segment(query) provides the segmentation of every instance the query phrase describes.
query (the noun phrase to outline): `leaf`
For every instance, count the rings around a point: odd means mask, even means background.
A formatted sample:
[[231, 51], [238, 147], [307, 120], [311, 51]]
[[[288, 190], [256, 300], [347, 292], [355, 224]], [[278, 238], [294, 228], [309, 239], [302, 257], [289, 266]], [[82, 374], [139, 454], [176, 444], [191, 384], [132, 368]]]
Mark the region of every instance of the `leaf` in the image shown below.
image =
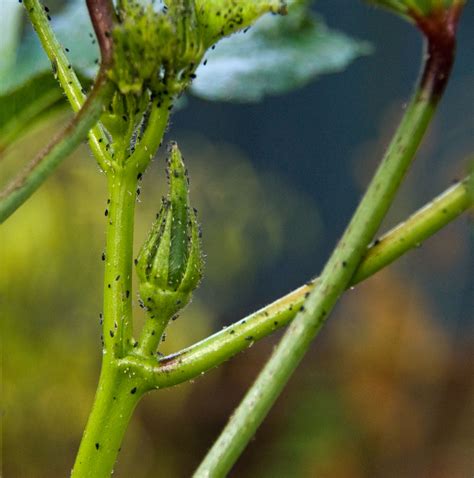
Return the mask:
[[[341, 70], [357, 57], [371, 51], [367, 43], [354, 40], [341, 33], [329, 30], [322, 21], [316, 19], [306, 6], [293, 1], [290, 6], [290, 14], [285, 17], [267, 15], [259, 20], [246, 34], [238, 33], [219, 42], [215, 50], [210, 50], [206, 56], [208, 63], [199, 67], [191, 92], [197, 96], [211, 100], [242, 102], [255, 102], [270, 94], [280, 94], [308, 83], [320, 74], [336, 72]], [[59, 13], [52, 16], [52, 26], [59, 39], [68, 50], [67, 55], [75, 69], [85, 77], [93, 79], [97, 70], [96, 60], [99, 56], [98, 47], [93, 41], [93, 31], [84, 2], [74, 0]], [[52, 69], [31, 26], [17, 50], [17, 61], [9, 71], [0, 72], [0, 95], [8, 92], [34, 77]]]
[[[15, 22], [7, 22], [10, 50], [8, 58], [4, 55], [0, 59], [0, 153], [20, 135], [24, 129], [45, 116], [66, 105], [62, 91], [52, 73], [49, 61], [31, 25], [29, 25], [22, 39], [18, 42], [20, 21]], [[74, 65], [83, 85], [86, 86], [95, 75], [97, 68], [95, 61], [99, 54], [97, 45], [93, 44], [92, 28], [85, 3], [76, 1], [63, 9], [61, 13], [54, 15], [52, 22], [55, 32], [64, 46], [69, 50], [67, 54], [70, 62]], [[7, 6], [17, 6], [18, 2], [7, 0]], [[21, 11], [15, 10], [17, 17]]]
[[[68, 49], [67, 55], [70, 62], [78, 72], [89, 78], [94, 78], [98, 68], [95, 62], [100, 56], [98, 47], [94, 40], [93, 29], [88, 14], [85, 2], [75, 0], [64, 8], [60, 13], [53, 15], [51, 25], [61, 44]], [[47, 71], [51, 73], [51, 65], [32, 27], [28, 24], [28, 28], [16, 52], [16, 61], [7, 69], [0, 71], [0, 94], [4, 94], [18, 87], [32, 78]]]
[[51, 108], [61, 103], [63, 96], [58, 84], [50, 72], [47, 72], [33, 78], [14, 90], [5, 95], [0, 96], [0, 152], [4, 149], [20, 135], [26, 126], [30, 126], [46, 114], [51, 112]]
[[256, 102], [268, 95], [281, 94], [309, 83], [319, 75], [341, 71], [358, 56], [370, 53], [371, 49], [370, 44], [352, 39], [341, 33], [328, 29], [323, 22], [315, 17], [306, 6], [299, 3], [291, 4], [289, 14], [285, 17], [267, 15], [262, 18], [246, 33], [242, 32], [222, 40], [214, 50], [208, 52], [206, 66], [203, 62], [197, 70], [197, 77], [193, 83], [191, 90], [194, 95], [208, 100], [240, 102]]
[[241, 1], [229, 0], [196, 0], [195, 5], [198, 21], [203, 26], [204, 44], [208, 47], [214, 44], [220, 39], [255, 23], [256, 20], [266, 13], [271, 12], [275, 14], [283, 14], [286, 10], [287, 6], [285, 0], [245, 0]]

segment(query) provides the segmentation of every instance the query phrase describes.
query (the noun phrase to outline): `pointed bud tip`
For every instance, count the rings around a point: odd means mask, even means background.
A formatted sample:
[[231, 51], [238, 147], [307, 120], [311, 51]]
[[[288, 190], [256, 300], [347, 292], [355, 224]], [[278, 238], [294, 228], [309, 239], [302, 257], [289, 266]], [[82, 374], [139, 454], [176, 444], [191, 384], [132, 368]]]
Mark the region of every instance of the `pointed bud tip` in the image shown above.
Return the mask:
[[169, 187], [169, 193], [155, 222], [148, 238], [139, 255], [137, 266], [137, 271], [140, 281], [140, 293], [152, 297], [154, 304], [164, 306], [165, 302], [168, 309], [173, 309], [170, 304], [174, 304], [173, 297], [180, 297], [180, 308], [188, 302], [193, 291], [198, 285], [202, 275], [202, 256], [199, 229], [193, 209], [189, 205], [188, 182], [187, 173], [178, 145], [174, 142], [169, 144], [167, 164]]
[[187, 190], [187, 171], [184, 164], [182, 155], [176, 142], [170, 142], [167, 149], [168, 151], [167, 163], [167, 167], [166, 172], [170, 187], [172, 196], [174, 187], [179, 188], [183, 188]]

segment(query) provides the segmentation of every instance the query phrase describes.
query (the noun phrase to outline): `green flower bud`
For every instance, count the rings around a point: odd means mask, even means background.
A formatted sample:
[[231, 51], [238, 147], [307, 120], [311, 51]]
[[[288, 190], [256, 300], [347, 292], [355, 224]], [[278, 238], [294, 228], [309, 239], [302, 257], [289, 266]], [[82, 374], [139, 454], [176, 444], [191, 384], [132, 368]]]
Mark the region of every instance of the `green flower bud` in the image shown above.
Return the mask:
[[150, 90], [154, 96], [173, 96], [182, 92], [194, 76], [194, 72], [207, 49], [220, 39], [252, 24], [262, 15], [269, 12], [278, 13], [286, 13], [284, 0], [168, 0], [165, 7], [157, 11], [151, 1], [125, 2], [123, 8], [118, 11], [119, 21], [112, 32], [114, 43], [114, 63], [108, 75], [117, 85], [122, 95], [132, 93], [139, 95], [146, 89]]
[[140, 285], [139, 284], [140, 295], [146, 307], [153, 316], [155, 312], [168, 319], [188, 303], [194, 290], [198, 285], [202, 277], [203, 261], [201, 249], [200, 233], [195, 211], [189, 207], [188, 180], [187, 174], [180, 152], [176, 143], [172, 143], [170, 147], [167, 172], [169, 180], [169, 193], [167, 198], [163, 200], [161, 209], [153, 225], [149, 235], [139, 254], [136, 264]]
[[167, 8], [157, 12], [151, 2], [129, 2], [120, 13], [121, 22], [113, 29], [114, 47], [114, 65], [109, 75], [123, 94], [132, 93], [139, 95], [148, 87], [154, 95], [173, 95], [180, 92], [189, 81], [205, 50], [202, 41], [202, 37], [195, 13], [194, 0], [175, 0], [168, 2]]

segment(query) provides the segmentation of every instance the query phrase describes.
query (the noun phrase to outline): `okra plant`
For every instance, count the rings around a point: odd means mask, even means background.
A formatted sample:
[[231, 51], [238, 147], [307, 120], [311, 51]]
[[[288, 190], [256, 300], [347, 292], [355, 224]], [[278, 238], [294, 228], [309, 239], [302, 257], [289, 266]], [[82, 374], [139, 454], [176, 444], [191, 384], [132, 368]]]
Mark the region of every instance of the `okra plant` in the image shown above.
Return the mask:
[[[216, 100], [231, 94], [256, 96], [283, 92], [289, 86], [272, 69], [282, 66], [279, 59], [300, 49], [308, 62], [304, 74], [296, 72], [298, 57], [290, 67], [293, 84], [301, 84], [319, 72], [317, 52], [311, 59], [313, 45], [295, 42], [296, 35], [314, 35], [315, 22], [305, 0], [167, 0], [162, 2], [143, 0], [85, 0], [100, 52], [99, 68], [89, 92], [87, 74], [78, 75], [68, 58], [69, 49], [60, 44], [50, 23], [49, 9], [38, 0], [21, 0], [52, 66], [53, 72], [76, 114], [68, 125], [0, 192], [0, 216], [2, 223], [38, 189], [51, 173], [86, 138], [101, 170], [106, 174], [108, 197], [105, 211], [106, 245], [102, 258], [104, 267], [103, 313], [101, 317], [103, 357], [97, 392], [72, 471], [72, 477], [107, 477], [112, 473], [124, 434], [137, 404], [145, 394], [186, 382], [208, 371], [277, 330], [288, 326], [278, 346], [198, 469], [195, 477], [221, 477], [228, 473], [256, 431], [325, 322], [344, 290], [376, 273], [469, 209], [472, 203], [472, 185], [468, 175], [395, 228], [375, 239], [381, 224], [412, 161], [433, 116], [449, 78], [455, 54], [457, 28], [465, 0], [372, 0], [373, 4], [383, 7], [413, 24], [426, 39], [420, 77], [400, 123], [357, 209], [319, 276], [271, 304], [195, 344], [166, 357], [160, 353], [160, 343], [171, 320], [189, 303], [205, 272], [198, 217], [189, 196], [187, 170], [177, 143], [167, 145], [168, 196], [161, 199], [161, 208], [137, 257], [133, 254], [134, 214], [141, 180], [161, 144], [174, 105], [188, 90]], [[235, 84], [234, 91], [222, 86], [224, 78], [204, 73], [208, 61], [223, 38], [221, 56], [256, 56], [261, 80], [240, 76], [229, 64], [227, 74]], [[14, 92], [0, 98], [3, 103], [2, 147], [11, 144], [23, 126], [12, 121], [20, 103]], [[138, 293], [147, 318], [140, 332], [134, 329], [132, 275], [138, 276]], [[258, 53], [265, 48], [274, 53], [275, 63], [258, 65]], [[44, 103], [49, 109], [59, 98]]]

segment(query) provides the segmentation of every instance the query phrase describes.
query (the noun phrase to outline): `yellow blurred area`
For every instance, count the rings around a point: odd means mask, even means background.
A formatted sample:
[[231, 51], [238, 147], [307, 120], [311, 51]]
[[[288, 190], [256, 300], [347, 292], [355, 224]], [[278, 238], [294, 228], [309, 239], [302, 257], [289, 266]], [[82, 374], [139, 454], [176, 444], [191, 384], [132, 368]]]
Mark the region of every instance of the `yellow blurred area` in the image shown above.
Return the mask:
[[[439, 320], [437, 309], [418, 283], [392, 267], [349, 292], [231, 476], [242, 477], [314, 477], [323, 478], [416, 477], [463, 478], [472, 475], [472, 414], [473, 380], [468, 341], [456, 345]], [[0, 230], [0, 276], [3, 370], [3, 470], [5, 477], [67, 477], [91, 406], [100, 364], [99, 315], [102, 297], [102, 253], [104, 245], [105, 177], [98, 170], [86, 147], [80, 148]], [[213, 144], [201, 137], [183, 134], [180, 142], [190, 174], [192, 203], [198, 208], [207, 256], [204, 281], [191, 304], [170, 327], [161, 351], [167, 354], [202, 338], [222, 326], [224, 321], [239, 320], [234, 308], [256, 299], [251, 295], [266, 266], [311, 254], [324, 234], [316, 203], [281, 176], [256, 170], [249, 160], [231, 145]], [[116, 470], [116, 477], [189, 477], [277, 342], [274, 336], [194, 382], [148, 395], [139, 406], [128, 430]], [[136, 251], [140, 245], [165, 193], [164, 163], [161, 153], [144, 179], [136, 216]], [[21, 140], [1, 160], [2, 178], [11, 173], [45, 142], [64, 118], [48, 123]], [[443, 246], [435, 242], [421, 252], [429, 257]], [[136, 330], [143, 317], [135, 296]]]

